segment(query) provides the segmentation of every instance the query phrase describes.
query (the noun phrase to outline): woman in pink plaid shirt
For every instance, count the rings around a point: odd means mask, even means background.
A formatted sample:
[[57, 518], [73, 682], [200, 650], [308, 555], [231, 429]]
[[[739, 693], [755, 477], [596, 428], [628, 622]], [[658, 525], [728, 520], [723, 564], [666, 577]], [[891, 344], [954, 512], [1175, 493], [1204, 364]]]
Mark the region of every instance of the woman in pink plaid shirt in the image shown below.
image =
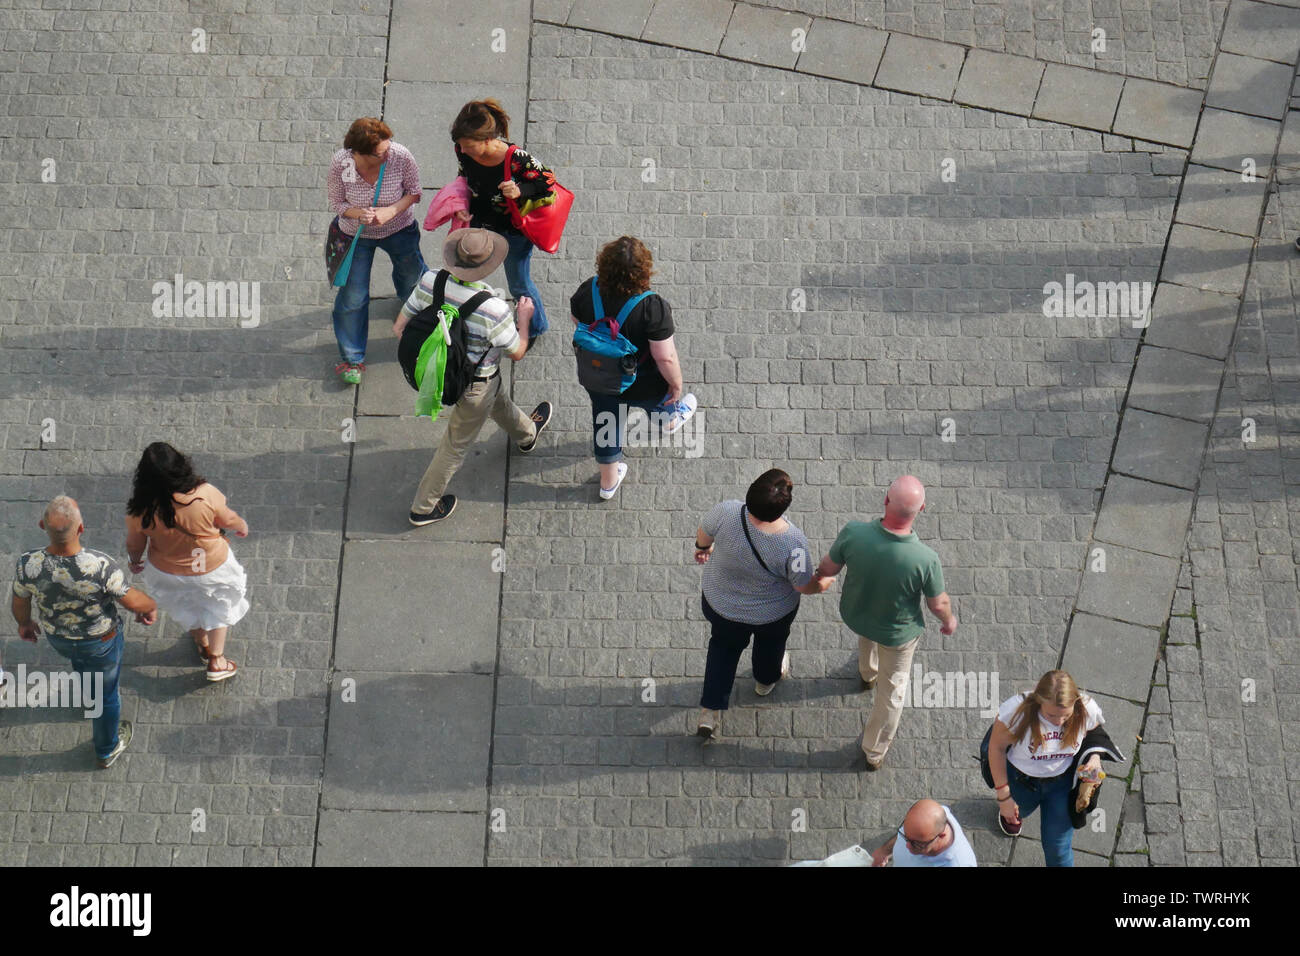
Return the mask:
[[[418, 165], [408, 149], [392, 141], [393, 131], [379, 118], [360, 118], [351, 125], [341, 149], [333, 155], [327, 180], [329, 204], [338, 217], [341, 230], [350, 237], [364, 224], [361, 238], [357, 241], [346, 285], [339, 289], [333, 311], [333, 323], [341, 359], [334, 371], [346, 384], [360, 384], [368, 336], [370, 275], [376, 247], [386, 252], [392, 261], [392, 276], [398, 300], [405, 301], [427, 268], [419, 247], [420, 232], [411, 209], [422, 198]], [[374, 193], [382, 165], [385, 170], [377, 202]]]

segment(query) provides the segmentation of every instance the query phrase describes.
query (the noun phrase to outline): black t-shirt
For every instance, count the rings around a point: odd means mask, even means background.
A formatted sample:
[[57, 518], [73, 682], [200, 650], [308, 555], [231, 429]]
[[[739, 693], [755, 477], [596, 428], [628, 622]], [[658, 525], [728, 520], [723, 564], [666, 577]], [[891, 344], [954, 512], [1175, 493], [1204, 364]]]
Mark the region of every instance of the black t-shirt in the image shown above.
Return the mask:
[[[674, 328], [669, 304], [653, 291], [634, 307], [620, 330], [637, 348], [638, 368], [636, 379], [623, 396], [632, 400], [662, 400], [671, 390], [650, 353], [649, 341], [664, 341], [674, 335]], [[584, 282], [570, 299], [570, 312], [585, 326], [605, 316], [595, 316], [592, 297], [592, 283], [590, 279]], [[615, 317], [627, 300], [626, 296], [611, 297], [602, 290], [602, 303], [607, 316]]]

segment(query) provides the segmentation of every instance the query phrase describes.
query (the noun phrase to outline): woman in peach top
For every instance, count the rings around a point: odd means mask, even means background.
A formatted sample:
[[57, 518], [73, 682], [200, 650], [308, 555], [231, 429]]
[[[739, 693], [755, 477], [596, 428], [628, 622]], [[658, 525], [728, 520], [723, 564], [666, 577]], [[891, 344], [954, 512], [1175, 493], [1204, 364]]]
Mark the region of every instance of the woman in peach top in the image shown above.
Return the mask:
[[159, 606], [188, 629], [205, 664], [207, 681], [220, 681], [236, 675], [237, 665], [224, 656], [227, 629], [247, 614], [246, 575], [220, 532], [228, 528], [241, 538], [248, 535], [247, 522], [227, 506], [225, 496], [195, 472], [190, 459], [163, 441], [148, 445], [137, 467], [127, 517], [127, 549], [132, 573], [142, 573], [149, 594], [155, 595]]

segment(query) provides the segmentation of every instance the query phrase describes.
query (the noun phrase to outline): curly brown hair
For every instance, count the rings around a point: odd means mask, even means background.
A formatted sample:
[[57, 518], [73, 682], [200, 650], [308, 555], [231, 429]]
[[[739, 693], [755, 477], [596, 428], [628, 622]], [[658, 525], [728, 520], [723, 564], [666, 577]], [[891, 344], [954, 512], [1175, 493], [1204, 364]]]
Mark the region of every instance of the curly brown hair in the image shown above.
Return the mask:
[[344, 148], [363, 155], [372, 155], [380, 142], [392, 139], [393, 133], [390, 127], [380, 119], [372, 117], [363, 117], [354, 121], [345, 136], [343, 143]]
[[630, 297], [650, 288], [650, 277], [654, 274], [652, 253], [639, 239], [624, 235], [602, 247], [596, 259], [597, 280], [603, 296], [611, 300]]
[[483, 100], [469, 102], [463, 106], [450, 128], [451, 140], [456, 141], [463, 138], [485, 141], [497, 138], [509, 140], [509, 117], [496, 99], [488, 98]]

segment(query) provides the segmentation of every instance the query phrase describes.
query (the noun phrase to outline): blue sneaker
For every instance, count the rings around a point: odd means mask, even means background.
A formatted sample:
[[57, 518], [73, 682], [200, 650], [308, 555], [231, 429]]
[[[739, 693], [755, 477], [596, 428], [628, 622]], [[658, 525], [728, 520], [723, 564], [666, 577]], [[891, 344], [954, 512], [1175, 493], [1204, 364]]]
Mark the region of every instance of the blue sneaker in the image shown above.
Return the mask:
[[697, 408], [697, 400], [693, 393], [687, 393], [679, 402], [656, 407], [655, 413], [662, 416], [662, 430], [664, 434], [671, 435], [681, 428], [695, 413]]

